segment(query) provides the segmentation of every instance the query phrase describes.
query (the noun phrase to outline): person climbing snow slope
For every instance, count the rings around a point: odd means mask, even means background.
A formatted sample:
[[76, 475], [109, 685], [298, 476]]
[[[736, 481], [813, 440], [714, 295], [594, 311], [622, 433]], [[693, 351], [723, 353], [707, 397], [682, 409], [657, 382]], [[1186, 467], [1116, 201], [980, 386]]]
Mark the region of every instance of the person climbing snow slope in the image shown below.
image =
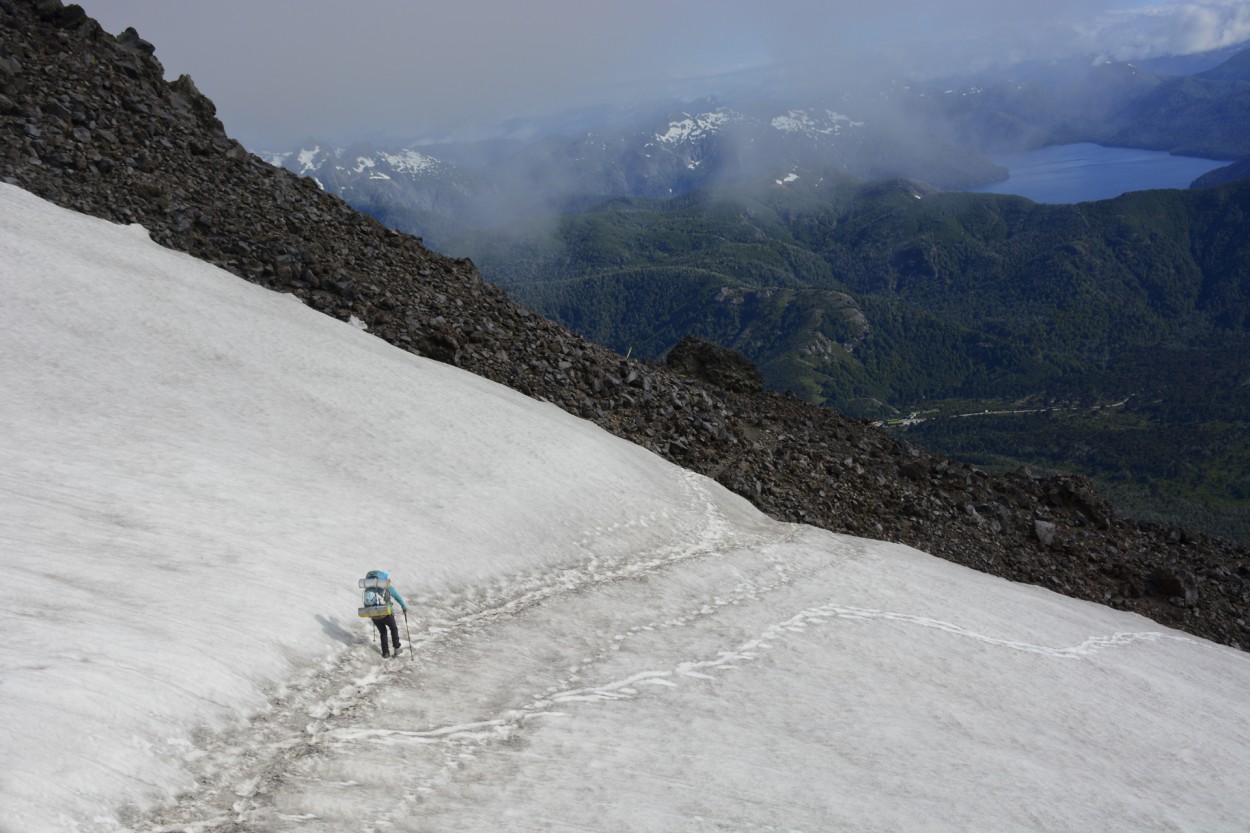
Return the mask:
[[372, 569], [358, 582], [358, 586], [363, 589], [363, 606], [358, 610], [360, 618], [370, 618], [379, 631], [382, 657], [388, 657], [392, 654], [388, 644], [388, 630], [393, 651], [397, 656], [401, 648], [398, 629], [392, 608], [392, 600], [398, 603], [406, 616], [407, 610], [406, 603], [397, 589], [391, 585], [388, 573]]

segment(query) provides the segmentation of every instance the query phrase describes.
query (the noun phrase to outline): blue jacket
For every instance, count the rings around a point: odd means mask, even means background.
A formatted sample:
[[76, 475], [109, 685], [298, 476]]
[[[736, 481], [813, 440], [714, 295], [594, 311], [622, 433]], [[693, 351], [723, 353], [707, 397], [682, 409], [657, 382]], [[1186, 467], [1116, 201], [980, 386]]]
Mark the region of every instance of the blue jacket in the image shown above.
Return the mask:
[[392, 598], [398, 602], [405, 614], [407, 610], [406, 604], [402, 596], [394, 586], [389, 587], [389, 592]]

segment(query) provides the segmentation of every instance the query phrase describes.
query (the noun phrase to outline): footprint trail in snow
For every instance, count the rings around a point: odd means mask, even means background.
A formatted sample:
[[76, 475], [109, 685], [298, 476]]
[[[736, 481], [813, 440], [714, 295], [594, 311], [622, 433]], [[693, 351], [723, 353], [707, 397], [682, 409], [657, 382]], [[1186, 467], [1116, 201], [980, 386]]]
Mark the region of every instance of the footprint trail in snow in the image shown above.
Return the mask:
[[[745, 679], [781, 685], [815, 643], [832, 640], [852, 652], [867, 628], [892, 628], [899, 640], [940, 639], [965, 650], [992, 651], [996, 662], [1080, 662], [1143, 644], [1196, 641], [1157, 631], [1115, 631], [1044, 646], [1015, 634], [997, 634], [926, 611], [890, 609], [892, 589], [863, 585], [869, 569], [863, 543], [794, 526], [767, 525], [752, 534], [730, 533], [699, 481], [689, 477], [686, 498], [705, 507], [703, 527], [665, 549], [607, 563], [595, 560], [423, 602], [423, 616], [404, 657], [382, 662], [360, 644], [344, 652], [335, 665], [292, 692], [243, 736], [220, 739], [197, 763], [202, 788], [167, 813], [135, 823], [136, 830], [335, 831], [360, 828], [359, 807], [370, 808], [364, 830], [471, 830], [488, 823], [481, 799], [490, 784], [508, 795], [554, 764], [547, 748], [586, 750], [612, 744], [616, 722], [675, 728], [694, 701], [719, 721], [744, 707], [738, 687]], [[805, 813], [816, 826], [830, 822], [817, 807]], [[875, 593], [879, 606], [864, 604]], [[582, 773], [566, 773], [575, 784]]]

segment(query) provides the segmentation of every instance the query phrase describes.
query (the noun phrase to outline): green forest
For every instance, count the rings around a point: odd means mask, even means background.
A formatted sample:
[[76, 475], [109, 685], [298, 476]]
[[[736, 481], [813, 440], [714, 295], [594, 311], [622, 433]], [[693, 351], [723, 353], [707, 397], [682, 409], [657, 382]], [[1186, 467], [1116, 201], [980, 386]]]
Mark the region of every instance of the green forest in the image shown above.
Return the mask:
[[1181, 523], [1250, 542], [1250, 452], [1245, 441], [1250, 402], [1250, 182], [1189, 191], [1149, 191], [1078, 205], [1039, 205], [1019, 197], [945, 192], [906, 179], [865, 185], [835, 172], [813, 170], [784, 185], [771, 180], [702, 190], [667, 200], [620, 197], [580, 213], [464, 238], [454, 247], [523, 303], [606, 346], [656, 361], [689, 333], [734, 348], [758, 364], [769, 386], [883, 425], [915, 411], [926, 419], [893, 429], [937, 451], [994, 469], [1019, 467], [1089, 473], [1129, 516]]

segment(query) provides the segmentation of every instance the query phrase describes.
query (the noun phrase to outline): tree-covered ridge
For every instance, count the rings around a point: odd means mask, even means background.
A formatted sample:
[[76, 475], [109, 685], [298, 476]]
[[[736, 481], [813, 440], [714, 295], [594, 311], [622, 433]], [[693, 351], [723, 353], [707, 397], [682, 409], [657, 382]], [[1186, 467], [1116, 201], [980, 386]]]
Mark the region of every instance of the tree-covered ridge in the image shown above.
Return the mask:
[[[1128, 347], [1184, 346], [1205, 335], [1244, 332], [1250, 324], [1250, 236], [1246, 235], [1250, 186], [1134, 193], [1108, 202], [1042, 206], [1020, 198], [986, 194], [939, 193], [907, 181], [860, 187], [841, 181], [797, 188], [772, 185], [699, 192], [670, 201], [626, 199], [556, 221], [554, 234], [470, 243], [470, 251], [485, 273], [530, 303], [604, 342], [656, 358], [688, 331], [733, 346], [767, 367], [783, 344], [816, 345], [822, 337], [840, 346], [831, 369], [892, 364], [912, 331], [923, 329], [933, 337], [928, 351], [953, 345], [945, 376], [957, 393], [985, 393], [984, 387], [1028, 391], [1048, 373], [1059, 377], [1075, 366], [1100, 367]], [[915, 399], [922, 391], [891, 374], [877, 372], [877, 390], [855, 390], [855, 395]], [[763, 335], [764, 321], [778, 322], [782, 313], [800, 328], [781, 340]], [[845, 390], [833, 383], [816, 398], [845, 406]], [[769, 289], [769, 304], [742, 302], [756, 297]]]
[[[689, 333], [736, 349], [757, 363], [769, 385], [862, 417], [885, 419], [919, 409], [973, 408], [978, 402], [1015, 413], [1057, 407], [1051, 444], [1022, 444], [1010, 426], [983, 433], [990, 421], [922, 427], [929, 442], [949, 453], [981, 454], [986, 463], [1032, 462], [1100, 473], [1130, 489], [1239, 494], [1248, 468], [1229, 443], [1250, 415], [1250, 375], [1228, 359], [1250, 331], [1250, 182], [1200, 190], [1137, 192], [1110, 201], [1043, 206], [1018, 197], [943, 192], [906, 180], [868, 185], [807, 171], [797, 180], [699, 191], [671, 200], [619, 199], [510, 238], [477, 239], [467, 244], [483, 272], [535, 308], [601, 343], [648, 358], [657, 358]], [[1169, 464], [1152, 446], [1186, 447], [1177, 438], [1207, 435], [1177, 426], [1194, 423], [1186, 414], [1202, 413], [1216, 444], [1200, 477]], [[1109, 423], [1073, 421], [1064, 409], [1126, 400], [1114, 416], [1137, 426], [1129, 433], [1100, 434]], [[1215, 384], [1226, 394], [1204, 401], [1202, 392]], [[1141, 468], [1162, 470], [1138, 483]], [[1202, 350], [1204, 362], [1187, 361]]]

